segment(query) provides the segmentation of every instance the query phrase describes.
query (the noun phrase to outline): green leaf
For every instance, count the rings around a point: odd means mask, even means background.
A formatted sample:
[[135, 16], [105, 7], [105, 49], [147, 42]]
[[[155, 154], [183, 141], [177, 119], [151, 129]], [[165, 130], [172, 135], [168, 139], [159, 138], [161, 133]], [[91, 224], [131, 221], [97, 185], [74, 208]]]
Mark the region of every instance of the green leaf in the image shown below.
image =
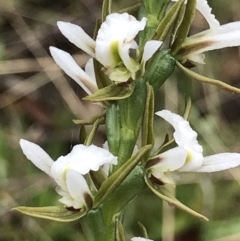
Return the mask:
[[97, 130], [99, 126], [102, 122], [103, 121], [103, 117], [98, 119], [97, 119], [93, 125], [91, 130], [85, 141], [84, 145], [87, 145], [85, 146], [91, 145], [96, 134]]
[[158, 190], [153, 187], [153, 185], [147, 177], [146, 175], [145, 177], [145, 181], [147, 185], [154, 194], [160, 198], [168, 203], [169, 205], [174, 206], [196, 217], [202, 219], [206, 221], [209, 221], [208, 218], [202, 215], [186, 206], [178, 200], [167, 190], [165, 186], [162, 186], [158, 188]]
[[104, 0], [102, 6], [102, 21], [103, 23], [106, 19], [107, 15], [108, 15], [110, 14], [112, 10], [111, 11], [112, 7], [112, 0]]
[[168, 5], [171, 0], [144, 0], [143, 2], [146, 9], [147, 14], [150, 14], [154, 16], [160, 21], [165, 15], [166, 10]]
[[135, 167], [139, 162], [140, 160], [146, 153], [148, 151], [152, 148], [152, 145], [148, 145], [143, 147], [123, 165], [105, 181], [104, 182], [100, 188], [98, 193], [95, 198], [93, 205], [93, 207], [97, 207], [98, 206], [103, 202], [105, 198], [111, 194], [124, 180]]
[[103, 182], [107, 179], [107, 175], [105, 173], [102, 168], [98, 168], [100, 169], [97, 171], [90, 171], [90, 175], [91, 179], [93, 182], [96, 188], [99, 189]]
[[219, 80], [213, 79], [203, 76], [188, 69], [181, 64], [177, 61], [177, 65], [180, 69], [184, 71], [184, 73], [193, 78], [201, 82], [209, 84], [214, 85], [221, 88], [226, 89], [234, 93], [239, 94], [240, 94], [240, 89], [227, 84]]
[[185, 120], [189, 120], [191, 108], [192, 102], [191, 103], [191, 98], [190, 97], [186, 97], [185, 104], [185, 109], [183, 117]]
[[176, 2], [166, 15], [164, 17], [160, 23], [159, 24], [156, 30], [156, 34], [154, 37], [154, 39], [163, 41], [166, 37], [169, 31], [172, 26], [172, 25], [176, 19], [181, 8], [184, 3], [185, 0], [178, 0], [180, 1]]
[[104, 101], [117, 100], [124, 99], [130, 96], [132, 93], [134, 89], [134, 83], [131, 84], [117, 85], [113, 83], [113, 84], [98, 90], [93, 94], [82, 99], [95, 102]]
[[98, 32], [100, 28], [102, 22], [100, 21], [102, 20], [97, 19], [95, 25], [95, 26], [93, 34], [93, 39], [96, 40]]
[[86, 129], [84, 125], [83, 124], [80, 128], [79, 139], [79, 143], [81, 144], [85, 143], [87, 137], [87, 133]]
[[[102, 117], [105, 117], [106, 113], [106, 111], [103, 111], [102, 113], [89, 119], [85, 120], [74, 119], [73, 122], [78, 125], [90, 125], [94, 124], [94, 122], [98, 119]], [[101, 124], [105, 123], [104, 122], [104, 119], [103, 122]]]
[[179, 28], [183, 20], [185, 12], [186, 7], [185, 4], [183, 4], [180, 9], [178, 13], [178, 15], [176, 19], [172, 28], [169, 44], [169, 46], [173, 46], [172, 45], [176, 37], [177, 31]]
[[179, 28], [178, 29], [175, 39], [175, 40], [171, 48], [172, 50], [172, 54], [175, 55], [181, 47], [183, 43], [188, 35], [190, 27], [195, 15], [196, 6], [197, 0], [188, 0], [187, 3], [185, 12], [183, 20]]
[[[147, 82], [147, 95], [145, 109], [143, 118], [142, 131], [142, 146], [150, 144], [154, 146], [154, 132], [153, 128], [154, 118], [154, 95], [153, 88]], [[147, 160], [150, 154], [150, 150], [149, 153], [144, 157], [143, 164]]]
[[38, 207], [30, 207], [21, 206], [14, 208], [11, 210], [17, 211], [30, 216], [47, 219], [56, 221], [65, 222], [70, 222], [79, 219], [84, 216], [87, 212], [85, 209], [81, 209], [80, 211], [71, 211], [64, 207], [58, 206]]
[[154, 155], [155, 156], [168, 150], [177, 146], [176, 145], [174, 138], [169, 139], [171, 140], [168, 139], [168, 141], [165, 140], [167, 140], [166, 138], [168, 138], [168, 135], [166, 135], [165, 138], [164, 142], [162, 144], [158, 149]]
[[147, 230], [144, 225], [140, 222], [138, 222], [138, 226], [139, 226], [142, 232], [142, 235], [141, 236], [147, 239], [149, 238], [147, 231]]
[[123, 226], [120, 220], [118, 219], [117, 218], [116, 224], [117, 228], [116, 226], [116, 241], [125, 241], [124, 230]]
[[129, 7], [123, 8], [125, 9], [121, 9], [117, 12], [120, 13], [125, 13], [126, 12], [130, 14], [136, 11], [140, 8], [142, 4], [141, 3], [137, 3]]

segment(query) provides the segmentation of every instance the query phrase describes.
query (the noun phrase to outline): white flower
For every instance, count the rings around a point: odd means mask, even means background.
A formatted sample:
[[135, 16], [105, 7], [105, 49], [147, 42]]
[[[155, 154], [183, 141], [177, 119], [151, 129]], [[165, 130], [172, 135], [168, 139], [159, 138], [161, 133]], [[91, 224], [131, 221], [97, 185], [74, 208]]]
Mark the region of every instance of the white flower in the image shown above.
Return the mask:
[[[178, 53], [178, 54], [182, 59], [184, 61], [189, 60], [193, 62], [203, 64], [204, 62], [204, 56], [203, 52], [221, 48], [239, 46], [240, 44], [240, 21], [226, 24], [222, 25], [216, 20], [215, 16], [211, 13], [211, 9], [206, 0], [197, 0], [197, 8], [209, 24], [209, 29], [207, 30], [191, 36], [186, 39]], [[179, 1], [177, 0], [171, 0], [174, 1]]]
[[130, 239], [132, 240], [130, 241], [154, 241], [152, 240], [140, 237], [134, 237]]
[[158, 179], [164, 183], [174, 184], [174, 179], [171, 172], [177, 173], [178, 172], [215, 172], [224, 170], [235, 167], [240, 165], [240, 153], [224, 153], [203, 157], [203, 151], [202, 146], [200, 146], [197, 140], [197, 133], [190, 127], [189, 122], [183, 119], [182, 117], [167, 110], [163, 110], [155, 113], [164, 119], [172, 125], [175, 130], [174, 134], [173, 134], [175, 141], [178, 146], [150, 159], [147, 164], [146, 167], [153, 176]]
[[[143, 56], [139, 64], [133, 57], [130, 56], [130, 49], [138, 50], [138, 45], [134, 39], [139, 31], [143, 30], [145, 27], [147, 19], [143, 18], [140, 22], [134, 17], [126, 13], [121, 14], [113, 13], [108, 15], [105, 22], [103, 22], [99, 30], [95, 41], [88, 35], [85, 32], [82, 28], [74, 24], [66, 22], [57, 22], [58, 26], [62, 34], [71, 42], [101, 63], [104, 67], [104, 72], [109, 75], [110, 79], [117, 82], [125, 82], [130, 78], [135, 79], [136, 73], [140, 70], [142, 75], [145, 70], [145, 63], [157, 50], [161, 45], [162, 41], [157, 41], [151, 40], [144, 48]], [[57, 61], [52, 50], [51, 53], [59, 66], [71, 77], [76, 81], [76, 73], [80, 73], [83, 74], [75, 64], [73, 64], [73, 58], [69, 63], [63, 58]], [[75, 66], [70, 68], [70, 64]], [[60, 61], [63, 64], [59, 64]], [[60, 54], [58, 57], [61, 58]]]
[[20, 145], [24, 154], [34, 165], [54, 179], [58, 185], [56, 190], [62, 197], [59, 201], [64, 204], [68, 207], [72, 207], [76, 209], [86, 208], [89, 200], [92, 201], [92, 195], [88, 185], [83, 175], [87, 174], [90, 170], [95, 171], [99, 170], [99, 166], [106, 164], [117, 164], [117, 158], [108, 151], [93, 145], [89, 146], [80, 145], [75, 145], [70, 153], [65, 156], [61, 156], [54, 162], [50, 156], [39, 146], [33, 143], [26, 140], [20, 139]]

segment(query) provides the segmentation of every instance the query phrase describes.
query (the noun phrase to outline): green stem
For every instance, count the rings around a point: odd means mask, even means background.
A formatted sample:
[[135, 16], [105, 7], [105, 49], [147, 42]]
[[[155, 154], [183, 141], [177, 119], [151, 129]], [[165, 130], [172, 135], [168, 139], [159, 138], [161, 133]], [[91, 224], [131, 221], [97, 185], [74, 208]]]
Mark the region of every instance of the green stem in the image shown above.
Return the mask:
[[88, 241], [99, 241], [105, 234], [105, 230], [104, 223], [103, 219], [102, 212], [101, 208], [97, 208], [97, 209], [89, 211], [84, 217], [80, 219], [81, 226], [84, 234]]
[[116, 229], [116, 219], [124, 209], [128, 203], [132, 201], [139, 193], [146, 189], [146, 185], [144, 181], [143, 174], [143, 172], [140, 166], [137, 166], [122, 183], [108, 198], [104, 201], [102, 210], [103, 218], [105, 225], [105, 235], [104, 235], [102, 240], [99, 241], [115, 241]]
[[132, 155], [134, 147], [138, 138], [142, 122], [145, 105], [147, 88], [146, 87], [146, 83], [144, 79], [139, 79], [136, 84], [133, 94], [129, 98], [119, 101], [119, 109], [121, 121], [121, 134], [120, 145], [118, 155], [118, 168], [124, 164]]

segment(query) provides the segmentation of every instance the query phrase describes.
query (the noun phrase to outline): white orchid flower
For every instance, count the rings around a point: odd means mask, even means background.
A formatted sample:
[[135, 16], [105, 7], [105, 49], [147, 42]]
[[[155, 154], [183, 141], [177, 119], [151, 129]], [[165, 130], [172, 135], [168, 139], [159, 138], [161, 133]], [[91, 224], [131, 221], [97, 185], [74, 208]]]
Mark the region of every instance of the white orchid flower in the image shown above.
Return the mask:
[[130, 239], [132, 240], [130, 241], [154, 241], [152, 240], [140, 237], [134, 237]]
[[[221, 49], [227, 47], [232, 47], [240, 45], [240, 21], [230, 23], [222, 25], [221, 26], [219, 22], [211, 12], [212, 10], [208, 4], [207, 0], [197, 0], [197, 4], [196, 8], [203, 16], [209, 24], [209, 29], [189, 37], [185, 40], [178, 54], [182, 59], [184, 61], [189, 60], [196, 63], [204, 64], [204, 52], [217, 49]], [[179, 1], [177, 0], [171, 0], [174, 1]]]
[[[145, 63], [157, 50], [161, 46], [162, 42], [153, 40], [149, 41], [144, 48], [144, 51], [142, 59], [140, 63], [130, 56], [130, 49], [138, 50], [138, 45], [134, 39], [140, 30], [141, 32], [145, 27], [147, 19], [143, 18], [140, 22], [134, 17], [126, 13], [121, 14], [113, 13], [106, 17], [106, 21], [102, 23], [97, 35], [96, 41], [91, 38], [81, 27], [71, 23], [59, 21], [57, 24], [62, 34], [71, 42], [101, 63], [104, 67], [104, 72], [109, 75], [109, 77], [112, 81], [119, 82], [125, 82], [130, 78], [135, 79], [137, 71], [141, 70], [141, 74], [143, 74], [145, 69]], [[81, 72], [73, 62], [73, 58], [68, 64], [64, 58], [60, 60], [61, 56], [57, 56], [59, 60], [57, 62], [56, 59], [56, 54], [51, 51], [51, 53], [55, 60], [64, 71], [77, 82], [79, 79], [79, 73]], [[75, 67], [69, 67], [70, 64]], [[76, 73], [78, 77], [76, 80]], [[70, 59], [69, 55], [67, 59]], [[60, 61], [63, 64], [59, 64]]]
[[172, 125], [175, 130], [173, 134], [175, 141], [178, 146], [152, 158], [148, 162], [146, 167], [153, 176], [163, 182], [174, 185], [174, 173], [185, 172], [215, 172], [224, 170], [235, 167], [240, 165], [240, 153], [224, 153], [203, 157], [203, 150], [202, 146], [198, 143], [197, 138], [197, 133], [190, 127], [189, 122], [182, 118], [182, 117], [167, 110], [163, 110], [155, 113], [164, 119]]
[[34, 165], [47, 174], [56, 181], [58, 186], [56, 190], [58, 194], [62, 196], [62, 198], [58, 200], [68, 207], [73, 207], [74, 209], [78, 209], [87, 208], [88, 204], [92, 202], [93, 197], [88, 185], [84, 177], [90, 170], [95, 171], [99, 170], [99, 167], [105, 164], [117, 164], [117, 157], [113, 156], [110, 152], [102, 148], [92, 145], [88, 146], [80, 145], [75, 145], [70, 153], [65, 156], [61, 156], [55, 161], [39, 146], [33, 143], [26, 140], [20, 139], [20, 145], [24, 154]]

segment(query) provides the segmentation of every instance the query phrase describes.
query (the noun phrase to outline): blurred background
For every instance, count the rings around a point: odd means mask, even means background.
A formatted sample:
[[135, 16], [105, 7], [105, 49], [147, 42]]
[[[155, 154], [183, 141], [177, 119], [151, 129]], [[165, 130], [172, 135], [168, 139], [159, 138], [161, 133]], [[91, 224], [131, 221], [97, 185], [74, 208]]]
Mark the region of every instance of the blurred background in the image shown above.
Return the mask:
[[[95, 20], [101, 16], [101, 0], [65, 0], [59, 1], [37, 0], [0, 0], [0, 241], [38, 240], [43, 241], [85, 241], [78, 221], [70, 223], [61, 223], [33, 218], [11, 211], [11, 208], [19, 205], [34, 206], [59, 205], [54, 182], [31, 164], [20, 151], [19, 139], [24, 138], [40, 145], [55, 159], [68, 153], [74, 144], [78, 144], [79, 127], [73, 123], [72, 119], [91, 117], [101, 110], [97, 107], [81, 100], [85, 95], [80, 86], [66, 76], [55, 64], [49, 54], [49, 46], [55, 46], [71, 53], [80, 66], [84, 66], [89, 57], [61, 35], [55, 23], [59, 20], [78, 24], [91, 36], [94, 30]], [[240, 241], [240, 167], [224, 172], [206, 175], [202, 174], [180, 176], [179, 185], [175, 191], [178, 198], [185, 204], [209, 217], [209, 222], [200, 221], [181, 211], [171, 208], [149, 192], [143, 193], [127, 207], [125, 223], [128, 238], [141, 235], [138, 221], [147, 227], [150, 238], [156, 241]], [[159, 91], [156, 100], [156, 111], [165, 108], [183, 114], [184, 104], [184, 95], [192, 90], [193, 107], [191, 113], [191, 125], [199, 134], [199, 141], [204, 147], [204, 155], [223, 152], [240, 152], [240, 96], [215, 87], [190, 80], [178, 69]], [[240, 57], [239, 48], [228, 48], [206, 54], [206, 65], [197, 67], [193, 70], [209, 77], [213, 77], [240, 88]], [[214, 14], [221, 24], [240, 20], [240, 1], [208, 0]], [[156, 140], [160, 144], [163, 139], [166, 128], [172, 131], [160, 118], [156, 118], [155, 130], [158, 135]], [[195, 33], [206, 29], [207, 25], [201, 15], [197, 13], [191, 32]], [[130, 5], [128, 0], [115, 0], [113, 6], [116, 11]], [[100, 128], [95, 144], [101, 146], [106, 139], [104, 128]]]

